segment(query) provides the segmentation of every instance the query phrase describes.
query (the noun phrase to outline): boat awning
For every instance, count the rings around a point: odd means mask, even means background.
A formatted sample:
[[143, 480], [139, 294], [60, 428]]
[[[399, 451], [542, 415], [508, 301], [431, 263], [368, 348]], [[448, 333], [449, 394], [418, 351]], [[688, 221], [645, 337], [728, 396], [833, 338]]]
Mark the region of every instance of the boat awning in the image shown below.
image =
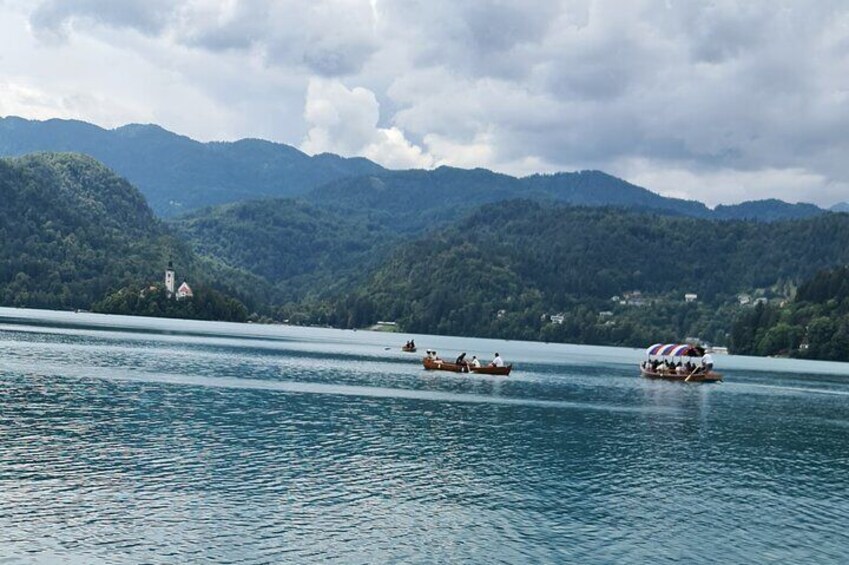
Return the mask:
[[694, 346], [687, 344], [655, 344], [647, 348], [646, 353], [649, 356], [670, 356], [674, 357], [687, 356], [699, 356], [702, 354]]

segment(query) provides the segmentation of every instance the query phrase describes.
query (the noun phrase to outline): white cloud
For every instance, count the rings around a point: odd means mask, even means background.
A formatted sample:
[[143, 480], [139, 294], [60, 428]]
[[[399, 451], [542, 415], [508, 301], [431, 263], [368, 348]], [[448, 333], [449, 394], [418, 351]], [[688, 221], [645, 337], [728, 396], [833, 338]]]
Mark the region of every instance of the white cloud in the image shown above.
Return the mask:
[[834, 182], [822, 175], [799, 168], [776, 169], [772, 168], [744, 171], [723, 168], [706, 170], [695, 167], [671, 166], [667, 163], [644, 160], [631, 160], [613, 166], [611, 171], [627, 178], [639, 185], [653, 187], [656, 192], [667, 196], [699, 200], [711, 206], [761, 199], [777, 198], [790, 202], [808, 202], [819, 201], [824, 204], [837, 202], [848, 194], [849, 184]]
[[309, 153], [331, 152], [346, 155], [363, 155], [389, 168], [426, 168], [432, 166], [432, 159], [405, 138], [403, 131], [396, 127], [378, 128], [379, 105], [373, 91], [360, 87], [349, 89], [338, 81], [315, 78], [309, 82], [304, 117], [310, 128], [300, 148]]

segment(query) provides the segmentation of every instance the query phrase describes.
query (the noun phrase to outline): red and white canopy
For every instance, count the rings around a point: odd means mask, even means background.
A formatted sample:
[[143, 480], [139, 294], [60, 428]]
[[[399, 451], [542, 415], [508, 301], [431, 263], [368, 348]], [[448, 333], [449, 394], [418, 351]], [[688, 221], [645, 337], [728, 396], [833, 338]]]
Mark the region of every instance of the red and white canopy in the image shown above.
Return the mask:
[[647, 348], [646, 353], [649, 356], [669, 356], [674, 357], [687, 356], [692, 357], [697, 356], [701, 356], [701, 352], [694, 346], [687, 344], [664, 344], [658, 343]]

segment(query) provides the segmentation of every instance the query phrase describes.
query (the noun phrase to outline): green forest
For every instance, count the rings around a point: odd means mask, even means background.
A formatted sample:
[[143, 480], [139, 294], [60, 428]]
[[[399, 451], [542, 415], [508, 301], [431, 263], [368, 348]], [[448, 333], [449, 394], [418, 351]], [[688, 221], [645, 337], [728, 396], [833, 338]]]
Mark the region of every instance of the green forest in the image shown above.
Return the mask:
[[120, 289], [100, 301], [94, 303], [92, 310], [99, 313], [208, 320], [235, 322], [245, 322], [248, 318], [247, 309], [242, 303], [213, 289], [201, 286], [194, 287], [192, 299], [176, 300], [167, 293], [163, 284], [157, 284], [144, 287], [131, 286]]
[[[350, 328], [368, 327], [379, 320], [391, 320], [410, 332], [633, 346], [695, 338], [745, 353], [849, 360], [844, 337], [848, 334], [844, 264], [849, 264], [849, 214], [823, 213], [800, 219], [775, 221], [721, 220], [617, 207], [577, 207], [548, 198], [496, 201], [479, 207], [449, 208], [464, 187], [456, 184], [434, 205], [421, 198], [430, 183], [451, 169], [418, 176], [408, 195], [371, 180], [344, 186], [378, 191], [368, 198], [339, 192], [344, 183], [336, 182], [303, 199], [269, 199], [207, 208], [167, 222], [157, 219], [137, 189], [93, 159], [73, 154], [42, 154], [0, 161], [0, 237], [0, 305], [59, 309], [93, 309], [99, 312], [239, 321], [248, 319]], [[164, 267], [171, 259], [196, 291], [193, 301], [166, 301], [160, 288]], [[734, 208], [738, 214], [753, 209], [764, 215], [780, 204]], [[478, 189], [492, 173], [470, 171]]]
[[197, 256], [186, 242], [175, 236], [169, 227], [155, 217], [142, 196], [134, 187], [91, 158], [69, 154], [40, 154], [16, 159], [0, 159], [0, 266], [0, 305], [52, 309], [91, 309], [95, 303], [124, 287], [161, 281], [165, 267], [170, 259], [178, 266], [183, 279], [210, 285], [259, 309], [271, 298], [270, 292], [262, 279], [224, 265], [214, 259]]
[[[790, 298], [798, 281], [831, 264], [849, 261], [849, 216], [839, 214], [769, 224], [737, 221], [716, 221], [628, 212], [612, 208], [577, 208], [518, 201], [486, 206], [454, 226], [402, 245], [365, 283], [336, 300], [315, 305], [312, 311], [294, 306], [285, 315], [299, 315], [340, 327], [362, 327], [379, 319], [396, 321], [403, 327], [416, 332], [640, 346], [648, 341], [673, 340], [695, 335], [717, 344], [726, 344], [734, 318], [749, 307], [739, 305], [738, 295], [745, 294], [776, 300]], [[641, 297], [622, 304], [612, 298], [636, 293]], [[563, 323], [545, 322], [553, 314], [563, 314]], [[697, 294], [697, 301], [685, 305], [684, 293]]]
[[760, 305], [744, 313], [735, 321], [732, 331], [732, 349], [734, 353], [765, 356], [771, 355], [841, 361], [849, 361], [849, 268], [845, 267], [822, 271], [800, 286], [794, 300], [783, 307], [772, 305]]

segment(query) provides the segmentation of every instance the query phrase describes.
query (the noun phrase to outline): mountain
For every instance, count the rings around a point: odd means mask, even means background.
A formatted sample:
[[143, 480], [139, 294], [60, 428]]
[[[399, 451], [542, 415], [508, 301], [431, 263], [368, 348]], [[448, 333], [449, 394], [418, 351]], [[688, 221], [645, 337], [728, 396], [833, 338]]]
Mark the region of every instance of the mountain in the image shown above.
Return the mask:
[[152, 125], [129, 125], [109, 130], [85, 122], [66, 120], [33, 121], [15, 117], [0, 118], [0, 156], [15, 156], [44, 151], [78, 152], [97, 158], [139, 188], [157, 214], [166, 218], [213, 205], [268, 198], [287, 198], [307, 195], [312, 203], [338, 210], [368, 210], [371, 218], [404, 231], [416, 231], [457, 217], [470, 208], [488, 203], [519, 198], [556, 201], [585, 206], [613, 206], [676, 215], [769, 221], [810, 216], [825, 211], [808, 204], [793, 205], [774, 200], [719, 207], [714, 213], [699, 202], [665, 197], [597, 170], [517, 178], [482, 169], [467, 170], [445, 167], [434, 170], [389, 171], [366, 159], [323, 154], [311, 157], [290, 146], [254, 139], [226, 142], [202, 143]]
[[480, 205], [516, 199], [525, 199], [583, 206], [619, 207], [627, 210], [657, 213], [667, 215], [730, 220], [774, 221], [810, 217], [828, 213], [812, 204], [789, 204], [776, 199], [748, 202], [736, 205], [718, 206], [713, 212], [701, 202], [665, 197], [600, 171], [586, 171], [516, 178], [483, 169], [466, 170], [440, 166], [437, 170], [387, 171], [377, 175], [340, 179], [314, 189], [304, 197], [315, 205], [342, 213], [366, 213], [385, 226], [404, 232], [415, 232], [430, 227], [444, 225]]
[[829, 211], [836, 212], [849, 212], [849, 202], [841, 202], [836, 204], [835, 204], [829, 208]]
[[520, 179], [484, 169], [465, 170], [448, 167], [441, 167], [434, 170], [387, 171], [379, 175], [340, 179], [317, 188], [305, 196], [308, 201], [329, 210], [348, 213], [367, 213], [382, 224], [400, 231], [413, 232], [455, 220], [480, 205], [516, 199], [527, 199], [596, 206], [615, 206], [643, 210], [659, 210], [667, 213], [703, 217], [710, 215], [709, 209], [699, 202], [666, 198], [617, 178], [598, 171], [588, 171], [541, 176], [537, 175]]
[[[15, 159], [0, 159], [0, 267], [0, 305], [63, 309], [88, 308], [107, 294], [125, 286], [159, 280], [169, 259], [175, 262], [183, 279], [224, 288], [231, 283], [236, 288], [242, 280], [256, 281], [254, 277], [198, 259], [186, 244], [174, 237], [163, 223], [155, 217], [140, 193], [126, 181], [90, 157], [68, 154], [41, 154]], [[255, 294], [262, 297], [262, 287]]]
[[750, 201], [735, 205], [718, 205], [714, 210], [713, 217], [718, 219], [739, 220], [776, 221], [780, 220], [809, 218], [823, 214], [826, 211], [814, 205], [807, 203], [799, 203], [795, 204], [787, 203], [777, 199], [767, 199], [758, 201]]
[[384, 169], [373, 162], [360, 158], [347, 159], [332, 155], [309, 156], [290, 146], [254, 139], [226, 142], [201, 143], [153, 125], [127, 125], [110, 131], [81, 121], [61, 120], [33, 121], [15, 117], [0, 118], [0, 156], [18, 156], [36, 152], [74, 152], [88, 155], [102, 162], [139, 188], [158, 215], [170, 216], [210, 205], [267, 197], [284, 197], [302, 194], [314, 187], [339, 178], [380, 172]]
[[[737, 221], [732, 222], [628, 212], [612, 208], [581, 208], [521, 201], [488, 205], [452, 226], [403, 245], [364, 284], [335, 302], [328, 323], [345, 326], [367, 325], [379, 319], [397, 320], [407, 331], [530, 339], [545, 339], [638, 345], [645, 339], [679, 338], [705, 332], [713, 338], [729, 330], [731, 315], [720, 309], [737, 307], [737, 294], [770, 288], [785, 295], [795, 282], [825, 267], [849, 262], [849, 216], [828, 214], [808, 219], [765, 223]], [[654, 304], [655, 308], [626, 308], [613, 320], [598, 321], [599, 313], [618, 306], [611, 296], [641, 296], [631, 302]], [[546, 314], [566, 312], [567, 323], [555, 333], [540, 321]], [[699, 295], [696, 304], [686, 306], [682, 303], [685, 292]]]

